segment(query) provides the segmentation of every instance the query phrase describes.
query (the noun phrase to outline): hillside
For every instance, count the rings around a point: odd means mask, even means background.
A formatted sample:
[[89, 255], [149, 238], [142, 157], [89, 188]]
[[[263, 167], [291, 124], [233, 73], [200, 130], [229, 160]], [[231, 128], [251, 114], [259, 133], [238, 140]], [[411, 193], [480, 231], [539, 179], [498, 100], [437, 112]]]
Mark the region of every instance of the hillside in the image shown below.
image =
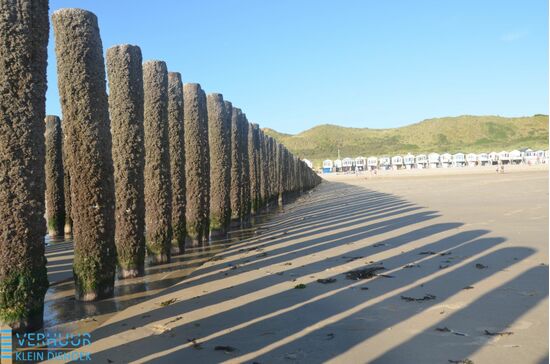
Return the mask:
[[313, 161], [318, 168], [323, 159], [336, 159], [339, 148], [341, 157], [372, 156], [402, 154], [410, 152], [414, 154], [433, 152], [473, 152], [510, 150], [523, 147], [529, 147], [533, 149], [548, 149], [549, 115], [536, 115], [529, 117], [508, 118], [496, 116], [466, 116], [427, 119], [421, 122], [399, 128], [385, 129], [351, 128], [332, 125], [320, 125], [295, 135], [280, 133], [272, 129], [265, 128], [263, 131], [288, 147], [290, 151], [299, 156]]

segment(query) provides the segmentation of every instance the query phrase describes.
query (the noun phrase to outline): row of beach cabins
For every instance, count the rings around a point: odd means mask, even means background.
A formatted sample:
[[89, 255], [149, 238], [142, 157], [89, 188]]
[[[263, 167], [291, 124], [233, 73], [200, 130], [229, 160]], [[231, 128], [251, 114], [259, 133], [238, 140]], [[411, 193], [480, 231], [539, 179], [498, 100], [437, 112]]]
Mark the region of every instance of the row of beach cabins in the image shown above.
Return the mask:
[[[414, 155], [410, 154], [403, 156], [364, 157], [337, 159], [333, 161], [329, 159], [323, 161], [322, 173], [374, 170], [387, 170], [435, 168], [447, 168], [454, 167], [499, 165], [524, 164], [539, 164], [548, 163], [548, 150], [537, 150], [526, 149], [520, 150], [485, 153], [467, 153], [469, 154], [459, 153], [454, 154], [446, 153], [441, 154], [435, 153]], [[311, 161], [303, 160], [311, 167]]]

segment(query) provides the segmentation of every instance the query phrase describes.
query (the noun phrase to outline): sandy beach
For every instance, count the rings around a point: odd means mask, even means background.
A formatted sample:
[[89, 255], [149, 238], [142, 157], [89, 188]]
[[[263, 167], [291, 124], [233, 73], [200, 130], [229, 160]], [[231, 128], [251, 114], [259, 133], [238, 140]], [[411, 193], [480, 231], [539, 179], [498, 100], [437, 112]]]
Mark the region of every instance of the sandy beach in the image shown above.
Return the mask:
[[[96, 363], [195, 363], [270, 363], [285, 362], [308, 363], [440, 363], [472, 361], [476, 363], [543, 363], [548, 361], [548, 172], [546, 166], [508, 168], [505, 174], [496, 174], [493, 169], [463, 169], [367, 178], [353, 175], [328, 175], [320, 186], [285, 206], [284, 211], [254, 228], [254, 236], [240, 241], [221, 251], [186, 278], [111, 316], [92, 332], [92, 345], [87, 348]], [[349, 280], [345, 273], [367, 267], [379, 267], [372, 278]]]

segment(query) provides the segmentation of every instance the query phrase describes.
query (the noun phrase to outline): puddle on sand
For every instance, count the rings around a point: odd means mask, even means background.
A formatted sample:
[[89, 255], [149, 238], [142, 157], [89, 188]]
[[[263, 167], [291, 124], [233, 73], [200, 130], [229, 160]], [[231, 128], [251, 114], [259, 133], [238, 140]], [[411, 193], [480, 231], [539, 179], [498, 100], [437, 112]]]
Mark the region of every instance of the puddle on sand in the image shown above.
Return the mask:
[[230, 231], [227, 238], [212, 240], [207, 246], [188, 248], [184, 254], [172, 256], [171, 262], [163, 265], [146, 266], [144, 276], [130, 279], [116, 280], [114, 294], [112, 298], [94, 302], [82, 302], [74, 299], [74, 284], [72, 278], [72, 259], [73, 249], [71, 240], [54, 240], [46, 239], [46, 255], [48, 259], [48, 275], [50, 282], [50, 287], [45, 297], [44, 320], [44, 331], [66, 334], [92, 331], [118, 312], [147, 299], [160, 291], [181, 281], [198, 267], [229, 246], [258, 234], [262, 227], [279, 209], [274, 206], [253, 217], [251, 223], [252, 227]]

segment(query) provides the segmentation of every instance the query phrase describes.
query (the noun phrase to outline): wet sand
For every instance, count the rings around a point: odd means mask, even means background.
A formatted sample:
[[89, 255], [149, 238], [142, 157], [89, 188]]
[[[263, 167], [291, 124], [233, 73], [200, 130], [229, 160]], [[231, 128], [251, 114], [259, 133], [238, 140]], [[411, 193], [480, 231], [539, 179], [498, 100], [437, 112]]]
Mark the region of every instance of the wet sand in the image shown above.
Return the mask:
[[[463, 169], [367, 178], [353, 175], [325, 176], [327, 181], [285, 207], [285, 211], [254, 229], [256, 235], [233, 244], [177, 283], [109, 317], [92, 334], [91, 354], [94, 363], [162, 362], [216, 363], [220, 362], [379, 363], [446, 363], [470, 358], [474, 363], [542, 363], [548, 361], [548, 169], [539, 166], [510, 168], [503, 174], [496, 174], [492, 168], [484, 171]], [[347, 280], [345, 272], [372, 266], [383, 267], [375, 278], [361, 280]], [[333, 283], [318, 283], [317, 279], [332, 279]]]

